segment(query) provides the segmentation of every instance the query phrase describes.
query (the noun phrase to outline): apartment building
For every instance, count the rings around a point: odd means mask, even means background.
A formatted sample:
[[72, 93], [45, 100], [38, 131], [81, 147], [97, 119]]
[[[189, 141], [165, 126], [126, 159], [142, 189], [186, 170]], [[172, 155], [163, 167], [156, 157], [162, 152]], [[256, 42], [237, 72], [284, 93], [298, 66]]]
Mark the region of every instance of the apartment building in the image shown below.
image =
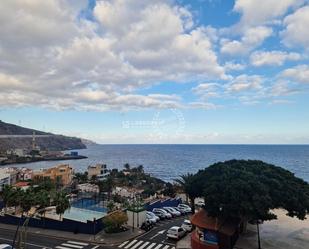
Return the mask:
[[107, 166], [104, 164], [97, 164], [93, 166], [92, 165], [88, 166], [88, 179], [92, 179], [95, 176], [97, 179], [102, 180], [108, 176], [109, 175], [109, 171], [107, 170]]
[[67, 164], [62, 164], [64, 165], [59, 165], [55, 167], [46, 169], [43, 169], [36, 171], [33, 172], [33, 177], [34, 179], [39, 178], [43, 178], [41, 179], [48, 178], [55, 182], [57, 181], [61, 183], [63, 185], [69, 185], [72, 181], [74, 172], [72, 168]]

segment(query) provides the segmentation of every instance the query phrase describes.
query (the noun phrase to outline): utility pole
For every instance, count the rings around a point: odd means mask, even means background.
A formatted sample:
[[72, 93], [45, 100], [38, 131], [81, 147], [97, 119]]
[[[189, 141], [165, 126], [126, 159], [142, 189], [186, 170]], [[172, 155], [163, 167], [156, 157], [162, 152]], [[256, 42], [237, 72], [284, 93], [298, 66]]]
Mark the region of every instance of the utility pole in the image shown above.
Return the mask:
[[259, 226], [259, 221], [257, 221], [257, 228], [258, 242], [258, 249], [261, 249], [260, 237]]

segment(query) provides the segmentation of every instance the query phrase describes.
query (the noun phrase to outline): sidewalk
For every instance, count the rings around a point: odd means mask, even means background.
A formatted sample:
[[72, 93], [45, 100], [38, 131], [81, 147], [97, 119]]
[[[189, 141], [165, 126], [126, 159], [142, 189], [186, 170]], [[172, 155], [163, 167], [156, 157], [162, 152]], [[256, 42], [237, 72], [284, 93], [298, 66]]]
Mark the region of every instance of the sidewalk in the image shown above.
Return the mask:
[[[309, 242], [309, 217], [305, 220], [299, 220], [296, 218], [292, 218], [285, 215], [286, 211], [282, 210], [275, 210], [278, 217], [278, 220], [267, 221], [260, 225], [260, 229], [261, 247], [264, 249], [301, 249], [308, 248]], [[248, 225], [247, 232], [241, 235], [240, 236], [234, 248], [241, 249], [253, 249], [257, 248], [257, 229], [255, 225]]]
[[179, 241], [178, 241], [176, 245], [176, 249], [191, 249], [191, 233], [188, 234], [183, 238]]
[[[62, 239], [67, 239], [78, 240], [86, 242], [111, 245], [111, 246], [120, 244], [125, 241], [137, 237], [145, 232], [139, 229], [134, 229], [134, 231], [131, 229], [127, 230], [129, 231], [113, 234], [106, 234], [103, 230], [95, 235], [85, 234], [75, 234], [71, 232], [67, 232], [63, 231], [46, 229], [30, 227], [28, 227], [28, 233], [35, 234], [48, 237]], [[0, 223], [0, 228], [2, 229], [16, 231], [16, 225], [12, 225]]]

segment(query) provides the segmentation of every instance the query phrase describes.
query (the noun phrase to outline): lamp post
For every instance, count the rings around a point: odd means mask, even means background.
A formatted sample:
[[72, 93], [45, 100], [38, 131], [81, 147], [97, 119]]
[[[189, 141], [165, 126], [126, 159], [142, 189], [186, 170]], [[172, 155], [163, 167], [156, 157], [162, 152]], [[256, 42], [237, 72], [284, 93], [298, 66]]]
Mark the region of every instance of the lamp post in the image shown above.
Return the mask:
[[259, 221], [257, 221], [257, 228], [258, 242], [258, 249], [261, 249], [260, 235], [259, 226]]
[[[54, 207], [47, 207], [45, 208], [39, 209], [37, 210], [32, 214], [27, 217], [22, 226], [20, 232], [19, 230], [18, 243], [18, 248], [21, 249], [26, 248], [27, 232], [28, 224], [31, 218], [35, 216], [37, 213], [54, 209]], [[14, 248], [15, 240], [14, 238], [13, 244], [13, 248]], [[19, 225], [16, 232], [17, 233], [19, 229]], [[23, 243], [23, 247], [22, 245]]]

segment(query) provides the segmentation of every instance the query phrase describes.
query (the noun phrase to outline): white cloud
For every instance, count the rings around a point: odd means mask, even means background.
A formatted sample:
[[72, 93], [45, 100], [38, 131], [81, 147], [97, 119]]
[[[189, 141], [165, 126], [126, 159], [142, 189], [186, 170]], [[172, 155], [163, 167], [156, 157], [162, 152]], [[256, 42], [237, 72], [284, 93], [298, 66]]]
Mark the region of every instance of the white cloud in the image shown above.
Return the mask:
[[245, 69], [246, 67], [246, 65], [244, 64], [239, 63], [235, 63], [231, 61], [229, 61], [225, 63], [224, 66], [225, 70], [228, 71], [240, 71]]
[[264, 26], [259, 26], [257, 27], [253, 27], [246, 30], [240, 40], [221, 39], [221, 53], [225, 54], [234, 55], [244, 55], [246, 54], [257, 47], [261, 45], [266, 38], [272, 35], [272, 29], [268, 27]]
[[304, 0], [267, 0], [267, 3], [263, 3], [259, 0], [236, 0], [234, 7], [234, 11], [241, 13], [241, 21], [237, 24], [238, 28], [242, 29], [246, 29], [250, 27], [269, 24], [273, 23], [278, 18], [282, 17], [290, 8], [294, 8], [298, 7], [306, 1]]
[[308, 30], [309, 24], [309, 6], [306, 6], [299, 9], [293, 13], [287, 16], [284, 20], [285, 29], [284, 30], [281, 34], [283, 38], [283, 41], [286, 45], [291, 46], [302, 46], [306, 49], [309, 49], [309, 28]]
[[299, 65], [294, 67], [286, 69], [285, 70], [281, 72], [280, 76], [284, 78], [287, 78], [298, 83], [302, 83], [309, 84], [309, 66], [307, 65]]
[[221, 107], [221, 106], [213, 104], [214, 103], [202, 102], [191, 102], [190, 104], [189, 102], [189, 107], [196, 109], [212, 110], [215, 110]]
[[185, 8], [164, 0], [152, 1], [132, 0], [98, 1], [94, 11], [95, 22], [80, 18], [80, 12], [88, 2], [82, 1], [48, 0], [44, 1], [34, 0], [29, 1], [14, 0], [1, 2], [0, 31], [0, 67], [1, 85], [6, 87], [0, 91], [1, 106], [32, 105], [61, 109], [66, 108], [104, 110], [111, 108], [161, 108], [181, 106], [181, 99], [171, 95], [162, 96], [154, 95], [141, 95], [136, 93], [140, 88], [147, 87], [166, 81], [183, 82], [194, 80], [200, 81], [215, 78], [226, 78], [224, 68], [219, 65], [216, 54], [213, 50], [208, 28], [198, 27], [193, 21], [191, 13]]
[[249, 75], [243, 74], [234, 78], [231, 82], [226, 85], [226, 88], [228, 92], [240, 92], [253, 90], [257, 90], [262, 89], [262, 87], [263, 79], [258, 75]]
[[301, 59], [301, 55], [299, 53], [280, 51], [257, 51], [253, 53], [252, 53], [250, 57], [250, 61], [252, 65], [257, 66], [257, 67], [266, 65], [279, 66], [283, 65], [285, 61], [289, 60], [296, 61]]

